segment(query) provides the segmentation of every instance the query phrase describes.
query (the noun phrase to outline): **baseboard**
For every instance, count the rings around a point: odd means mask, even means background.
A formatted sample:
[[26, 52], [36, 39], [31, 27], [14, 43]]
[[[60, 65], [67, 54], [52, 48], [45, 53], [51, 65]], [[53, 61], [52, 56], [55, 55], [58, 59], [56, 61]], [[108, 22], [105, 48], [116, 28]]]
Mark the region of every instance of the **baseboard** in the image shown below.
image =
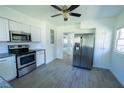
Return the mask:
[[119, 78], [120, 77], [117, 77], [116, 73], [110, 69], [110, 71], [113, 75], [118, 81], [122, 86], [123, 88], [124, 86], [124, 85]]
[[59, 58], [55, 58], [51, 61], [46, 61], [46, 64], [53, 62], [53, 61], [58, 59]]
[[110, 67], [104, 66], [97, 66], [93, 65], [94, 68], [97, 68], [110, 70]]

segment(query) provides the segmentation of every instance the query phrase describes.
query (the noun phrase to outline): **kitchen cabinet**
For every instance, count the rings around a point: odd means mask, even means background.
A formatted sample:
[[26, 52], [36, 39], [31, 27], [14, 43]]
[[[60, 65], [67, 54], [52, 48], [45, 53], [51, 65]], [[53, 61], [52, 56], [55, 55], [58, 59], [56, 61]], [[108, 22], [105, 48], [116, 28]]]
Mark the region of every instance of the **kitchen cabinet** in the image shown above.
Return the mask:
[[8, 20], [6, 19], [0, 18], [0, 41], [9, 41], [9, 33]]
[[45, 50], [42, 51], [41, 49], [41, 51], [37, 51], [36, 54], [36, 59], [37, 67], [38, 67], [43, 64], [45, 64]]
[[18, 22], [9, 20], [9, 30], [12, 31], [20, 31], [18, 32], [22, 31], [22, 24]]
[[40, 42], [41, 40], [41, 29], [38, 27], [36, 27], [30, 26], [31, 35], [32, 39], [32, 41], [36, 41]]
[[22, 32], [30, 33], [30, 26], [26, 24], [22, 24]]
[[17, 74], [16, 73], [16, 63], [15, 56], [10, 56], [12, 57], [1, 58], [0, 61], [0, 76], [2, 76], [5, 80], [9, 81], [15, 78]]

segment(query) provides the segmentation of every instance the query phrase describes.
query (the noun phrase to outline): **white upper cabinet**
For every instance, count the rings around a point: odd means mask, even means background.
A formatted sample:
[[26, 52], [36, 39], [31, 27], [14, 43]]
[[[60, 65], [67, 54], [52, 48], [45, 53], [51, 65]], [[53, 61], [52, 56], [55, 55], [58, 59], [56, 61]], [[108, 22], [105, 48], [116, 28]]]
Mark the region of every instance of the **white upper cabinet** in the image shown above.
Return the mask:
[[17, 22], [13, 21], [10, 20], [9, 23], [9, 27], [10, 31], [22, 31], [22, 24]]
[[9, 41], [9, 33], [8, 20], [6, 19], [0, 18], [0, 41]]
[[30, 26], [26, 24], [22, 24], [22, 32], [30, 33]]
[[36, 27], [30, 26], [31, 35], [32, 39], [32, 41], [41, 41], [41, 29], [38, 27]]

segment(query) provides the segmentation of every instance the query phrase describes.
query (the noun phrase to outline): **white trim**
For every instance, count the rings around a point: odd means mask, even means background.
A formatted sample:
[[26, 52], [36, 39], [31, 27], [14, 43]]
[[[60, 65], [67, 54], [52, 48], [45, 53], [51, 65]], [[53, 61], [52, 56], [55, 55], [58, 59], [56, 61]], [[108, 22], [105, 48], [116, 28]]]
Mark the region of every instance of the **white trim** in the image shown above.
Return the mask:
[[123, 55], [124, 55], [124, 52], [121, 52], [116, 49], [115, 48], [113, 52], [116, 53]]
[[115, 41], [114, 48], [113, 52], [120, 53], [118, 54], [124, 55], [124, 52], [119, 51], [117, 48], [118, 44], [117, 46], [118, 41], [120, 38], [119, 39], [120, 35], [121, 28], [122, 30], [124, 27], [123, 27], [116, 29], [116, 37]]

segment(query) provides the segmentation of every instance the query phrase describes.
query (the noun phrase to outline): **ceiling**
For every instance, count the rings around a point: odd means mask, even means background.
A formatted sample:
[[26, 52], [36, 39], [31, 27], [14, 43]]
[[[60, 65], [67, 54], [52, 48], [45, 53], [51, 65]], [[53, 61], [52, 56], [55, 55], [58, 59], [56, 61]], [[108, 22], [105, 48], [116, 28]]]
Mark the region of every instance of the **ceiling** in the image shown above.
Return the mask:
[[[100, 19], [116, 16], [122, 12], [124, 8], [124, 6], [120, 5], [81, 5], [76, 9], [72, 12], [74, 12], [79, 13], [83, 15], [79, 18], [77, 17], [69, 17], [69, 19], [66, 23], [63, 19], [63, 16], [60, 16], [53, 18], [50, 17], [55, 14], [60, 13], [59, 11], [48, 5], [7, 5], [7, 7], [14, 9], [27, 15], [42, 21], [50, 21], [57, 25], [73, 24], [78, 24], [83, 20], [99, 19]], [[61, 7], [63, 6], [58, 6]], [[69, 8], [69, 5], [68, 6]]]

